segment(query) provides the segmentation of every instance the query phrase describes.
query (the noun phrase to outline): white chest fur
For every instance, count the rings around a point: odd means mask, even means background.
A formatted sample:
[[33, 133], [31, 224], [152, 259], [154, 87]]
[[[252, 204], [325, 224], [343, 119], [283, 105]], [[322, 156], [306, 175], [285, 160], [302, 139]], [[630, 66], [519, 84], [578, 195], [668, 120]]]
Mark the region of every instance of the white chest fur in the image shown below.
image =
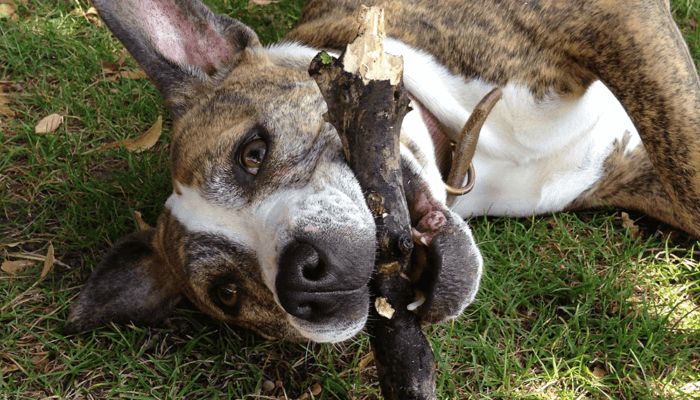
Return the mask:
[[[461, 217], [486, 214], [491, 215], [527, 216], [562, 210], [603, 176], [603, 163], [612, 150], [616, 140], [621, 140], [626, 131], [632, 135], [627, 148], [630, 152], [641, 142], [637, 132], [625, 111], [609, 90], [600, 82], [595, 82], [582, 97], [575, 99], [563, 99], [554, 94], [537, 102], [526, 87], [512, 84], [502, 87], [503, 97], [489, 116], [482, 130], [474, 159], [476, 174], [476, 185], [472, 192], [457, 199], [453, 208]], [[495, 86], [477, 79], [468, 81], [448, 71], [430, 55], [416, 50], [399, 41], [387, 39], [384, 50], [404, 58], [404, 81], [407, 88], [441, 123], [454, 131], [460, 131], [478, 102]], [[285, 43], [268, 48], [268, 54], [273, 62], [291, 67], [306, 68], [317, 51], [302, 45]], [[414, 110], [407, 116], [403, 126], [404, 134], [432, 153], [430, 134], [422, 123], [406, 123], [418, 118]], [[432, 178], [438, 174], [427, 172]], [[436, 181], [431, 187], [440, 187]]]
[[[510, 84], [503, 87], [503, 97], [489, 116], [482, 130], [475, 156], [476, 184], [472, 192], [457, 199], [453, 208], [462, 217], [487, 214], [494, 215], [526, 216], [562, 210], [603, 175], [602, 164], [613, 148], [614, 141], [629, 132], [632, 136], [627, 149], [633, 150], [640, 142], [637, 132], [621, 105], [601, 82], [595, 82], [581, 98], [566, 100], [554, 95], [537, 102], [526, 87]], [[400, 42], [390, 39], [386, 43], [387, 52], [403, 56], [405, 67], [404, 79], [408, 90], [445, 125], [456, 131], [460, 131], [476, 104], [495, 86], [478, 80], [465, 81], [462, 77], [453, 75], [429, 55], [415, 50]], [[411, 128], [409, 135], [427, 134]]]

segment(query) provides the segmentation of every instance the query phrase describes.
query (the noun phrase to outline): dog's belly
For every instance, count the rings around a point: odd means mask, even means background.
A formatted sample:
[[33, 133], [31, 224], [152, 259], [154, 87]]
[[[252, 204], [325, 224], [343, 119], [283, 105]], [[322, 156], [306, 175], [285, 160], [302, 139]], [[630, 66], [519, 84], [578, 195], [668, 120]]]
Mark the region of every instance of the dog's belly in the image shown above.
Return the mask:
[[503, 110], [491, 117], [493, 121], [485, 126], [474, 160], [477, 181], [473, 191], [457, 200], [454, 205], [456, 212], [462, 216], [487, 214], [492, 215], [525, 216], [563, 210], [604, 175], [603, 164], [613, 149], [615, 140], [621, 140], [626, 131], [632, 136], [627, 148], [630, 152], [641, 142], [636, 130], [621, 105], [601, 82], [595, 82], [581, 99], [569, 102], [554, 98], [539, 104], [530, 101], [516, 104], [508, 100], [518, 98], [519, 89], [508, 86], [504, 89]]
[[[581, 98], [563, 98], [553, 94], [543, 99], [535, 99], [526, 87], [516, 84], [509, 84], [502, 88], [504, 96], [489, 116], [482, 130], [474, 160], [476, 184], [472, 192], [457, 199], [453, 208], [461, 217], [486, 214], [493, 215], [525, 216], [563, 210], [604, 175], [603, 163], [613, 149], [613, 144], [627, 132], [632, 136], [627, 147], [630, 151], [642, 142], [630, 119], [618, 101], [599, 80], [592, 85]], [[476, 104], [495, 86], [477, 79], [467, 80], [453, 74], [436, 62], [432, 56], [415, 50], [398, 41], [388, 40], [387, 51], [404, 57], [405, 67], [404, 79], [408, 89], [444, 126], [453, 131], [460, 131]], [[427, 130], [412, 129], [408, 136], [428, 135]]]

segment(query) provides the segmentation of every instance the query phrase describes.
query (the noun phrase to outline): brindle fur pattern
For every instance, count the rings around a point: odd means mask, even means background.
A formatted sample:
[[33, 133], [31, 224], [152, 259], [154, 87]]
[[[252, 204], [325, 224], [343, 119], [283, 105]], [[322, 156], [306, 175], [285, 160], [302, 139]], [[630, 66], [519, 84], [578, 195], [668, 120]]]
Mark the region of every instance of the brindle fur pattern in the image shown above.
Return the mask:
[[[95, 0], [99, 13], [160, 90], [174, 118], [171, 158], [173, 193], [155, 229], [129, 235], [116, 245], [98, 265], [72, 311], [64, 329], [66, 333], [82, 332], [109, 322], [156, 324], [165, 319], [183, 295], [213, 317], [255, 330], [264, 336], [297, 340], [337, 341], [357, 333], [366, 318], [368, 295], [360, 289], [370, 278], [374, 251], [374, 226], [360, 189], [346, 165], [337, 133], [322, 117], [326, 105], [299, 57], [286, 64], [266, 52], [251, 29], [234, 20], [214, 14], [197, 0]], [[512, 1], [334, 1], [310, 0], [296, 28], [284, 39], [320, 48], [342, 50], [357, 32], [356, 11], [360, 3], [385, 7], [388, 36], [431, 55], [455, 75], [496, 85], [518, 84], [529, 89], [535, 101], [545, 102], [552, 96], [577, 100], [595, 80], [602, 80], [622, 104], [638, 130], [646, 148], [627, 149], [627, 137], [614, 143], [600, 179], [567, 207], [574, 209], [610, 204], [642, 211], [700, 237], [700, 88], [695, 67], [665, 4], [660, 1], [552, 0]], [[435, 263], [428, 301], [421, 311], [425, 322], [439, 322], [454, 316], [473, 300], [481, 274], [482, 261], [466, 224], [457, 215], [437, 205], [459, 234], [441, 236], [438, 244], [415, 251], [420, 264]], [[298, 290], [275, 281], [275, 274], [285, 266], [286, 250], [296, 242], [314, 244], [324, 259], [333, 258], [330, 274], [340, 276], [328, 291], [338, 294], [344, 309], [318, 323], [297, 320], [280, 305], [278, 290]], [[434, 161], [414, 138], [402, 137], [404, 163], [418, 165], [416, 170], [403, 166], [409, 204], [424, 194], [431, 204], [438, 204], [420, 171]], [[241, 145], [260, 137], [269, 144], [262, 167], [254, 177], [235, 164]], [[219, 282], [236, 282], [239, 300], [233, 308], [223, 305], [213, 292]]]
[[[640, 210], [700, 237], [700, 89], [694, 64], [684, 42], [668, 10], [668, 3], [660, 1], [635, 1], [617, 2], [608, 0], [578, 1], [541, 0], [527, 1], [474, 1], [406, 2], [363, 0], [322, 1], [312, 0], [308, 4], [298, 26], [285, 39], [309, 44], [318, 48], [341, 49], [354, 38], [357, 23], [352, 15], [360, 4], [385, 6], [387, 35], [432, 55], [455, 74], [468, 78], [479, 78], [502, 86], [508, 83], [524, 84], [531, 89], [537, 99], [553, 93], [564, 96], [580, 96], [594, 80], [601, 79], [624, 106], [638, 130], [655, 170], [628, 163], [623, 181], [654, 182], [660, 175], [664, 191], [653, 185], [643, 194], [638, 187], [618, 185], [608, 177], [608, 191], [590, 191], [573, 206], [608, 204]], [[635, 161], [642, 159], [640, 155], [631, 155]]]

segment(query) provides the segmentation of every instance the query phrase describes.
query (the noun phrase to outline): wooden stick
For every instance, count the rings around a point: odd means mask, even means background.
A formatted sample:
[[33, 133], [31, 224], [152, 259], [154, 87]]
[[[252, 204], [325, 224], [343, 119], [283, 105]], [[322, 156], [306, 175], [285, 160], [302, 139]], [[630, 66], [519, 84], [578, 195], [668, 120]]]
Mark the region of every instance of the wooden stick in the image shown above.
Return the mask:
[[403, 118], [410, 109], [408, 96], [402, 81], [403, 61], [383, 52], [384, 27], [383, 12], [374, 7], [370, 10], [362, 8], [360, 35], [337, 60], [321, 52], [313, 60], [309, 69], [310, 74], [316, 81], [328, 105], [327, 119], [337, 130], [341, 138], [346, 157], [364, 192], [377, 227], [377, 255], [375, 263], [375, 274], [370, 284], [373, 300], [367, 327], [374, 352], [383, 396], [387, 399], [436, 399], [435, 364], [431, 347], [421, 329], [419, 317], [406, 308], [415, 299], [410, 280], [409, 260], [413, 245], [408, 207], [403, 192], [400, 151], [400, 131]]

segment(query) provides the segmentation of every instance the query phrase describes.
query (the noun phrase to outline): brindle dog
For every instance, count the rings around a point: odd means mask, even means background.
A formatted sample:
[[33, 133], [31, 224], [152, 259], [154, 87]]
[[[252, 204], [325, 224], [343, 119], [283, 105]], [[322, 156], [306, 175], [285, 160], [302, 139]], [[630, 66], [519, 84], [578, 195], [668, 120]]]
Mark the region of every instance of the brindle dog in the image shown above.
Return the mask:
[[[700, 237], [700, 87], [697, 72], [665, 2], [658, 0], [541, 0], [309, 1], [297, 27], [280, 43], [264, 49], [251, 29], [232, 19], [214, 14], [198, 0], [95, 0], [99, 14], [157, 86], [172, 112], [174, 127], [171, 149], [172, 193], [154, 229], [132, 234], [116, 244], [98, 265], [73, 309], [64, 330], [69, 333], [85, 331], [110, 321], [154, 324], [166, 317], [183, 295], [211, 316], [255, 330], [266, 337], [333, 342], [353, 337], [366, 323], [369, 301], [367, 285], [373, 270], [376, 231], [357, 182], [345, 162], [337, 132], [321, 117], [327, 108], [306, 69], [319, 48], [339, 52], [357, 33], [356, 11], [360, 3], [385, 7], [388, 36], [386, 51], [404, 57], [406, 87], [415, 99], [415, 108], [404, 120], [401, 152], [407, 198], [418, 238], [427, 236], [418, 222], [436, 208], [457, 227], [458, 234], [437, 244], [424, 240], [415, 263], [427, 268], [418, 284], [426, 293], [426, 301], [416, 310], [427, 323], [457, 317], [476, 296], [483, 262], [464, 218], [474, 214], [528, 215], [609, 204], [638, 210]], [[501, 87], [503, 96], [484, 126], [473, 162], [478, 175], [476, 188], [447, 208], [442, 172], [450, 161], [449, 140], [461, 129], [477, 102], [494, 87]]]

